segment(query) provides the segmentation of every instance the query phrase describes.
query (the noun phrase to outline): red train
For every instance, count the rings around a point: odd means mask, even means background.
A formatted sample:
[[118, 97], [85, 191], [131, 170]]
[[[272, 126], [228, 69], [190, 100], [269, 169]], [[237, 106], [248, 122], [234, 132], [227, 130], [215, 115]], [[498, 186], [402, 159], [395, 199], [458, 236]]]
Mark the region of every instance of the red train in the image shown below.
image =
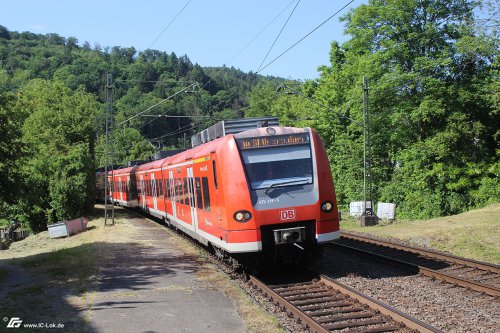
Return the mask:
[[[170, 157], [137, 166], [119, 169], [108, 175], [113, 202], [122, 206], [136, 207], [174, 226], [207, 246], [212, 247], [219, 256], [226, 258], [235, 258], [241, 261], [268, 259], [285, 262], [310, 259], [317, 252], [319, 244], [339, 238], [339, 220], [333, 181], [324, 145], [316, 132], [309, 128], [297, 128], [273, 126], [250, 129], [236, 134], [229, 134]], [[97, 175], [98, 193], [103, 192], [104, 172]]]

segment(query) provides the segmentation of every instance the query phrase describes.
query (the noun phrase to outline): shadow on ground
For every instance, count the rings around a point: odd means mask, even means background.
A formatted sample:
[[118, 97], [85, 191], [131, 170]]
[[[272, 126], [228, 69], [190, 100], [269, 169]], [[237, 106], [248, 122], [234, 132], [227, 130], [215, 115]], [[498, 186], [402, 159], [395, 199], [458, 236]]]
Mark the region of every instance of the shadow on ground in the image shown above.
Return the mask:
[[64, 324], [64, 329], [56, 331], [87, 332], [97, 332], [86, 317], [89, 309], [101, 310], [110, 306], [127, 308], [142, 306], [146, 303], [154, 303], [143, 300], [137, 302], [128, 300], [120, 301], [119, 299], [92, 304], [92, 295], [94, 291], [123, 293], [148, 289], [161, 277], [194, 272], [198, 269], [194, 257], [182, 255], [172, 255], [160, 248], [148, 246], [137, 243], [116, 243], [98, 242], [30, 256], [14, 260], [0, 260], [0, 271], [7, 271], [0, 283], [0, 332], [6, 327], [10, 318], [17, 317], [24, 322], [16, 332], [44, 331], [43, 330], [22, 328], [24, 324], [35, 323]]

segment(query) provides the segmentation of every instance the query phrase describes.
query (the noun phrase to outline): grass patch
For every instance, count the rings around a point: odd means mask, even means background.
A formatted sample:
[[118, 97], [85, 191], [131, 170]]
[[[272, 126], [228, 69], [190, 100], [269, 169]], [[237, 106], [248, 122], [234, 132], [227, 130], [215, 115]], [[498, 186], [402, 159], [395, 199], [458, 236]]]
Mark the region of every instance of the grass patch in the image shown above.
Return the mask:
[[[5, 317], [19, 317], [26, 323], [36, 323], [40, 322], [55, 323], [64, 323], [66, 328], [73, 332], [90, 332], [87, 319], [81, 313], [82, 307], [88, 306], [88, 295], [92, 293], [96, 282], [99, 265], [105, 253], [113, 247], [113, 243], [117, 243], [130, 238], [128, 229], [124, 221], [117, 218], [115, 227], [109, 228], [104, 228], [104, 220], [95, 216], [90, 218], [87, 231], [70, 237], [55, 239], [50, 239], [47, 232], [32, 235], [21, 241], [12, 243], [9, 249], [0, 251], [0, 264], [7, 264], [21, 267], [22, 277], [23, 285], [7, 286], [8, 294], [0, 298], [0, 316]], [[6, 271], [0, 269], [0, 282], [5, 279]]]
[[456, 215], [425, 220], [398, 220], [393, 222], [383, 221], [376, 226], [366, 227], [361, 227], [356, 219], [350, 217], [341, 221], [341, 229], [368, 233], [380, 236], [398, 238], [420, 246], [426, 246], [451, 253], [456, 255], [494, 263], [500, 263], [500, 204], [494, 204], [483, 208]]
[[47, 253], [45, 253], [24, 259], [19, 262], [22, 267], [37, 268], [37, 271], [46, 273], [53, 278], [62, 282], [76, 279], [82, 281], [87, 279], [96, 273], [96, 248], [91, 245], [81, 245], [77, 247], [60, 249]]
[[[115, 212], [115, 226], [105, 228], [103, 218], [90, 218], [88, 231], [74, 236], [60, 239], [50, 239], [47, 232], [32, 235], [22, 241], [13, 243], [8, 250], [0, 251], [0, 263], [20, 266], [32, 274], [31, 285], [23, 285], [0, 300], [1, 308], [0, 315], [8, 317], [20, 317], [27, 322], [46, 322], [65, 323], [65, 327], [74, 332], [84, 332], [93, 331], [89, 323], [95, 298], [95, 284], [98, 267], [116, 252], [127, 251], [134, 244], [146, 248], [150, 240], [138, 239], [137, 229], [127, 220], [131, 214], [118, 208]], [[235, 302], [238, 313], [246, 323], [248, 332], [283, 332], [274, 316], [270, 314], [257, 304], [239, 287], [229, 278], [203, 259], [203, 252], [188, 241], [180, 237], [176, 233], [156, 224], [157, 232], [163, 232], [173, 246], [199, 262], [200, 268], [197, 272], [197, 280], [222, 291]], [[180, 291], [191, 293], [191, 289], [180, 286], [172, 285], [154, 289], [155, 292], [167, 292]], [[141, 289], [114, 293], [111, 297], [140, 297]], [[102, 216], [103, 211], [101, 207], [96, 215]]]

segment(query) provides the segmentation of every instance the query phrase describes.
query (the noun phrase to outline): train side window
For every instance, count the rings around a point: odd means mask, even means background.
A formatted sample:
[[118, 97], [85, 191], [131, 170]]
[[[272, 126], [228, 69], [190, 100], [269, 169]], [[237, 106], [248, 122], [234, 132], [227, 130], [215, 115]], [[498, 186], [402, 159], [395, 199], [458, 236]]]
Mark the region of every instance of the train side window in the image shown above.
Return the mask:
[[169, 190], [168, 194], [171, 201], [174, 201], [175, 195], [175, 193], [173, 191], [172, 179], [169, 179], [167, 180], [168, 184], [168, 192]]
[[184, 189], [184, 204], [189, 205], [189, 194], [187, 180], [186, 178], [183, 179]]
[[196, 193], [197, 207], [199, 209], [203, 209], [202, 192], [200, 178], [195, 178]]
[[174, 197], [174, 201], [178, 202], [178, 198], [176, 188], [177, 190], [176, 184], [176, 180], [174, 177], [172, 180], [172, 193]]
[[181, 203], [181, 197], [182, 187], [182, 183], [181, 179], [177, 178], [176, 181], [176, 201], [179, 203]]
[[168, 180], [165, 178], [163, 181], [164, 186], [164, 190], [165, 198], [169, 198], [169, 193]]
[[210, 211], [210, 199], [209, 186], [208, 179], [207, 177], [203, 177], [202, 180], [203, 192], [204, 210], [206, 211]]
[[216, 166], [216, 162], [214, 159], [213, 163], [213, 167], [214, 181], [214, 185], [215, 189], [218, 189], [218, 183]]
[[191, 207], [195, 208], [195, 204], [194, 187], [194, 181], [192, 177], [188, 178], [188, 185], [190, 192], [189, 199], [191, 203]]
[[163, 188], [161, 179], [160, 179], [158, 180], [157, 181], [157, 185], [159, 193], [159, 196], [162, 196], [163, 194]]

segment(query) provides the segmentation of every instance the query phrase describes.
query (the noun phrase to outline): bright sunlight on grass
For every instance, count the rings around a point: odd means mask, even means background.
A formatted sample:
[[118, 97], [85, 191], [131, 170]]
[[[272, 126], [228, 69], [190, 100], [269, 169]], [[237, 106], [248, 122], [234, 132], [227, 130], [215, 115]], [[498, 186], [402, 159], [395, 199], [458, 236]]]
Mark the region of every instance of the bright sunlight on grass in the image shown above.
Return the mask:
[[378, 226], [366, 227], [361, 227], [357, 220], [349, 217], [341, 222], [341, 229], [367, 233], [385, 237], [391, 237], [408, 241], [416, 245], [425, 246], [452, 253], [456, 255], [489, 262], [500, 263], [500, 204], [494, 204], [483, 208], [456, 215], [425, 220], [398, 220], [393, 222], [381, 221]]

